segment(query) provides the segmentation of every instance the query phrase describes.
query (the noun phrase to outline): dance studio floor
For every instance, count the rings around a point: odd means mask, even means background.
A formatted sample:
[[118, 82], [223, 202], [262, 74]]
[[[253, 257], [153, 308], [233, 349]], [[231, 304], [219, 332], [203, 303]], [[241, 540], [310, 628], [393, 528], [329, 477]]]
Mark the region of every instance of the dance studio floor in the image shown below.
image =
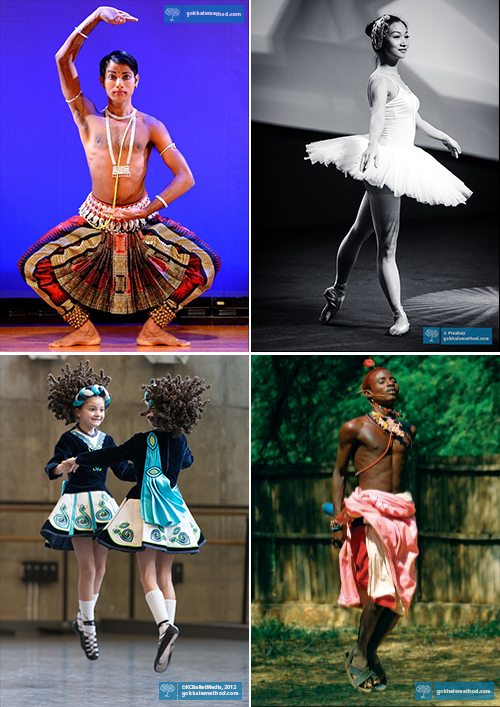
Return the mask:
[[102, 341], [99, 346], [62, 348], [53, 349], [48, 346], [51, 342], [66, 335], [71, 330], [66, 326], [8, 326], [0, 327], [0, 351], [9, 352], [34, 352], [41, 351], [76, 352], [80, 351], [99, 352], [129, 352], [145, 353], [153, 351], [174, 352], [224, 352], [228, 353], [241, 352], [248, 352], [248, 325], [173, 325], [167, 330], [178, 338], [185, 339], [191, 342], [191, 347], [138, 346], [135, 341], [142, 325], [114, 325], [97, 325]]
[[19, 633], [12, 637], [2, 637], [1, 657], [2, 681], [0, 692], [0, 703], [8, 707], [65, 707], [72, 705], [83, 707], [150, 707], [159, 704], [159, 682], [243, 682], [243, 700], [238, 702], [219, 700], [208, 701], [213, 707], [231, 704], [248, 705], [248, 641], [179, 638], [168, 671], [160, 674], [154, 672], [153, 667], [156, 643], [156, 636], [103, 634], [99, 636], [100, 658], [96, 661], [90, 661], [84, 656], [78, 640], [74, 635], [50, 636], [34, 633]]
[[[411, 324], [410, 332], [402, 337], [392, 337], [386, 333], [392, 322], [392, 314], [378, 282], [376, 271], [376, 245], [373, 237], [364, 245], [352, 274], [343, 307], [330, 325], [321, 325], [317, 319], [324, 305], [323, 290], [334, 282], [336, 249], [348, 229], [337, 226], [327, 229], [274, 231], [271, 239], [267, 233], [264, 249], [254, 240], [252, 267], [252, 352], [303, 351], [411, 351], [451, 353], [468, 350], [473, 353], [498, 351], [498, 231], [494, 221], [456, 218], [451, 220], [402, 222], [398, 248], [398, 263], [401, 276], [403, 299]], [[493, 327], [493, 346], [447, 346], [423, 343], [423, 327]]]

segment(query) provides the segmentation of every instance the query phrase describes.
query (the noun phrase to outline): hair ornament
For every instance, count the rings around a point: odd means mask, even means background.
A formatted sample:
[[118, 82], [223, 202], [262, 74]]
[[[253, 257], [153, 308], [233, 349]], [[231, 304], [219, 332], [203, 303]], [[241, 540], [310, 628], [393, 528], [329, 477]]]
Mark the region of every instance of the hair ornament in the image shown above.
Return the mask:
[[85, 402], [92, 397], [97, 396], [102, 397], [105, 404], [106, 409], [109, 405], [111, 396], [105, 387], [100, 385], [92, 385], [82, 388], [77, 394], [73, 402], [73, 406], [80, 407]]
[[370, 357], [363, 362], [363, 364], [366, 368], [370, 368], [375, 367], [376, 364], [375, 363]]
[[389, 30], [390, 24], [389, 25], [390, 15], [384, 14], [375, 20], [371, 32], [371, 38], [373, 47], [375, 51], [379, 51], [381, 48], [384, 40]]

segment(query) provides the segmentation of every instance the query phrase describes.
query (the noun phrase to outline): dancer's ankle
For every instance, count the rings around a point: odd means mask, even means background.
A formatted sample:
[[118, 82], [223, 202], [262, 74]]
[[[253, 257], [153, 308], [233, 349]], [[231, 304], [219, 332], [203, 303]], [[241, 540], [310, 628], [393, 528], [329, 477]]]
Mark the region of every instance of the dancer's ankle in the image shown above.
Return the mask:
[[407, 319], [407, 315], [402, 306], [398, 306], [400, 307], [393, 307], [392, 310], [395, 319], [402, 318], [403, 318]]

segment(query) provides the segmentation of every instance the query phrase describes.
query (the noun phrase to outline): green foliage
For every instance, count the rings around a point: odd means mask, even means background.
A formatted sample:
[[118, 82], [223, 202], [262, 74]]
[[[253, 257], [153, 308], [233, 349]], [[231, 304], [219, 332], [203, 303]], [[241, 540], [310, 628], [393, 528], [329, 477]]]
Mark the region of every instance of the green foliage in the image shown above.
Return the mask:
[[339, 638], [339, 631], [334, 628], [327, 629], [319, 628], [305, 628], [294, 623], [285, 625], [274, 619], [266, 618], [252, 626], [252, 643], [256, 649], [260, 649], [265, 656], [275, 653], [281, 654], [296, 650], [309, 651], [314, 644], [314, 650], [330, 650], [332, 641], [336, 642]]
[[478, 622], [469, 626], [452, 629], [445, 627], [450, 636], [460, 638], [500, 637], [500, 620], [493, 620], [487, 625], [482, 625]]
[[[367, 371], [363, 366], [365, 356], [275, 355], [252, 356], [252, 463], [276, 466], [295, 464], [319, 464], [335, 461], [339, 428], [344, 422], [367, 412], [371, 409], [364, 397], [356, 394]], [[417, 427], [415, 453], [445, 456], [473, 456], [500, 452], [500, 415], [497, 402], [500, 396], [499, 357], [482, 355], [409, 355], [387, 356], [375, 356], [377, 366], [387, 367], [396, 377], [400, 386], [400, 398], [396, 407], [402, 409], [406, 418]]]

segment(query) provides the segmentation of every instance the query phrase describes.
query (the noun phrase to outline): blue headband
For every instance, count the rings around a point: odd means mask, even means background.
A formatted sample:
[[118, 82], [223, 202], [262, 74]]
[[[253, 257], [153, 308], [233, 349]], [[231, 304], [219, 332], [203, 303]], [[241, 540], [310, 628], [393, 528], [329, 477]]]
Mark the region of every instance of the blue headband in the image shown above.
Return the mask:
[[80, 407], [85, 402], [92, 397], [97, 396], [104, 398], [105, 408], [109, 407], [110, 400], [110, 395], [108, 391], [103, 386], [97, 385], [93, 385], [82, 388], [75, 397], [73, 402], [73, 406]]

